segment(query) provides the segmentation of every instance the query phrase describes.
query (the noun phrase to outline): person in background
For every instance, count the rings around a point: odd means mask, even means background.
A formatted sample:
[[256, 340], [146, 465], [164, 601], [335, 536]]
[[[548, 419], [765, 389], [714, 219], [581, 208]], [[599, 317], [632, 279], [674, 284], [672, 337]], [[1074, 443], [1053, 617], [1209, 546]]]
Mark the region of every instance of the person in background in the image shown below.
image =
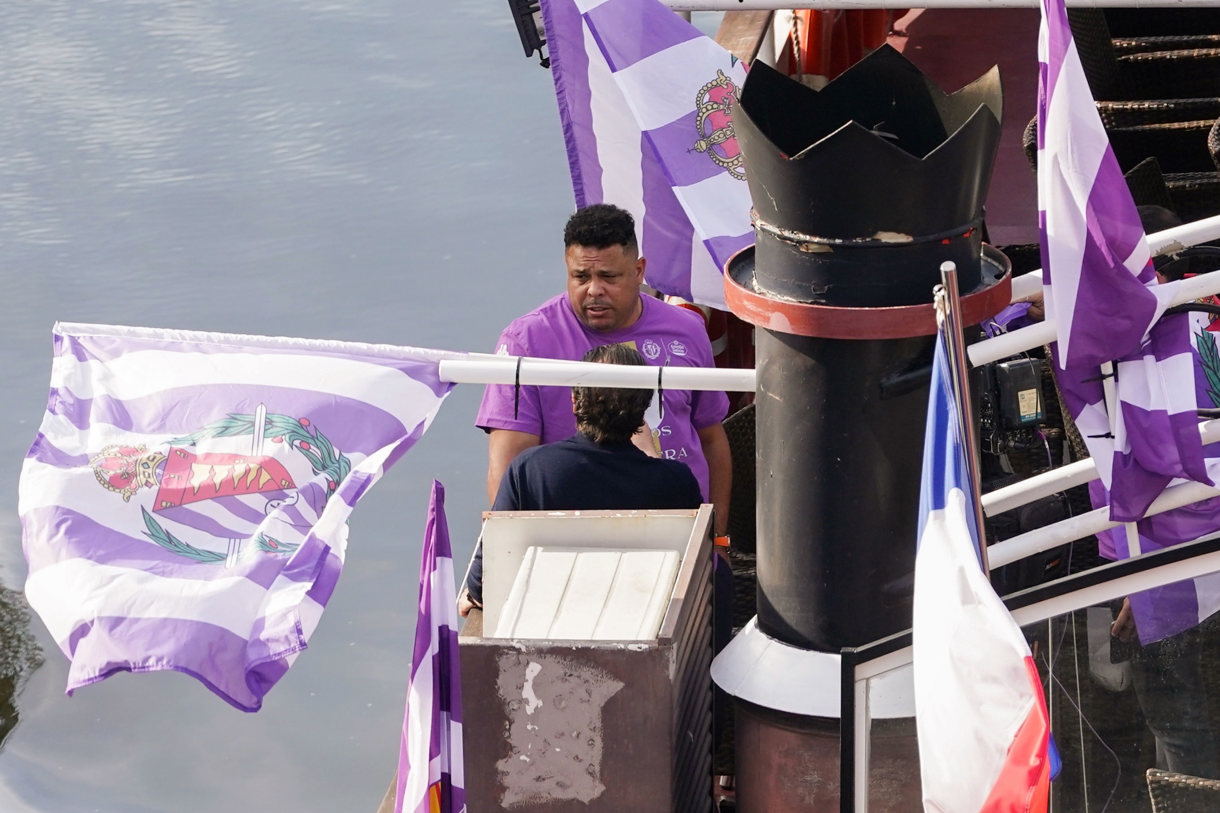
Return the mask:
[[[578, 431], [567, 439], [528, 448], [513, 458], [500, 481], [492, 511], [543, 510], [655, 509], [697, 509], [702, 502], [698, 484], [689, 468], [678, 461], [651, 457], [631, 442], [652, 400], [652, 390], [586, 387], [578, 386], [571, 389], [570, 407]], [[482, 546], [475, 552], [459, 604], [459, 613], [465, 617], [473, 607], [482, 607]], [[636, 350], [619, 344], [595, 347], [584, 355], [583, 361], [644, 366], [645, 362]]]
[[[1155, 740], [1155, 763], [1158, 768], [1210, 779], [1220, 778], [1216, 741], [1210, 722], [1208, 693], [1202, 657], [1205, 635], [1214, 634], [1215, 624], [1212, 620], [1174, 635], [1141, 645], [1130, 600], [1125, 597], [1118, 608], [1111, 629], [1112, 661], [1129, 660], [1132, 684], [1146, 723]], [[1175, 213], [1161, 206], [1142, 205], [1137, 207], [1146, 234], [1182, 225], [1182, 221]], [[1179, 280], [1190, 268], [1190, 260], [1166, 255], [1153, 259], [1158, 283]]]
[[[576, 360], [597, 345], [622, 344], [634, 348], [650, 366], [714, 367], [712, 351], [701, 318], [693, 312], [667, 304], [641, 291], [646, 261], [639, 253], [632, 215], [611, 204], [595, 204], [578, 210], [567, 222], [564, 232], [567, 290], [509, 324], [497, 343], [498, 354]], [[727, 416], [728, 398], [723, 392], [685, 391], [664, 388], [663, 376], [659, 378], [663, 396], [648, 420], [657, 455], [687, 465], [694, 475], [703, 498], [715, 506], [715, 533], [721, 537], [727, 528], [731, 475], [731, 453], [721, 421]], [[488, 385], [475, 423], [489, 434], [488, 497], [493, 502], [508, 464], [527, 448], [571, 437], [576, 428], [566, 387]]]

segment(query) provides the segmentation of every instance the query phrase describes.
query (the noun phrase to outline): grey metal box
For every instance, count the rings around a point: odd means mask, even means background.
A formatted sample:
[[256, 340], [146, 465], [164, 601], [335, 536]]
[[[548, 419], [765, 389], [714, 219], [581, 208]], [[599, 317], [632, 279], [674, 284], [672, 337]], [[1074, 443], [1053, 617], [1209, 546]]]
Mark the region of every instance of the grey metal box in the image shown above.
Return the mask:
[[[706, 811], [711, 810], [712, 718], [712, 567], [711, 506], [694, 511], [487, 512], [483, 527], [485, 612], [472, 611], [460, 633], [465, 754], [465, 787], [471, 813], [497, 810], [594, 813]], [[656, 636], [639, 640], [607, 641], [496, 638], [484, 635], [484, 629], [494, 630], [527, 548], [538, 546], [676, 550], [682, 557]]]

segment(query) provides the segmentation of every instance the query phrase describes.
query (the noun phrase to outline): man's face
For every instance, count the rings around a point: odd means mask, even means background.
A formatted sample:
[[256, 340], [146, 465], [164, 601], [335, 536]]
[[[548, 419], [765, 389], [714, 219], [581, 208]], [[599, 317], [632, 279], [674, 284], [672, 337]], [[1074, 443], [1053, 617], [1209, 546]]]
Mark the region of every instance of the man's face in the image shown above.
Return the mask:
[[606, 331], [627, 327], [638, 319], [642, 308], [639, 298], [639, 290], [643, 280], [645, 260], [620, 244], [602, 249], [573, 245], [566, 249], [565, 258], [568, 274], [567, 288], [570, 304], [577, 317], [591, 330]]

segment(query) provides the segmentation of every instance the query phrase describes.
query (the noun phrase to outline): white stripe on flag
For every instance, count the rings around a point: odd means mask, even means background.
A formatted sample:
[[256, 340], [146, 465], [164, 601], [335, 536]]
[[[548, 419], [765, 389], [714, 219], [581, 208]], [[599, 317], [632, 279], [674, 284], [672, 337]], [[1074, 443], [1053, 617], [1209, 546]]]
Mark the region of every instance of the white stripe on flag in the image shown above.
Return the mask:
[[638, 128], [629, 115], [625, 115], [627, 104], [586, 24], [581, 21], [585, 52], [588, 57], [588, 73], [589, 99], [598, 162], [601, 168], [602, 201], [615, 204], [631, 212], [635, 218], [641, 254], [647, 257], [647, 247], [643, 243], [642, 225], [645, 214], [644, 210], [641, 147], [641, 136]]
[[335, 358], [318, 355], [178, 352], [148, 349], [136, 349], [119, 357], [102, 362], [92, 361], [82, 362], [71, 356], [58, 356], [53, 366], [53, 387], [68, 387], [77, 399], [90, 399], [102, 394], [122, 400], [132, 400], [219, 380], [229, 387], [258, 386], [315, 389], [322, 380], [334, 392], [355, 396], [390, 414], [406, 413], [421, 418], [428, 413], [432, 397], [430, 388], [387, 366], [351, 358]]
[[[130, 568], [98, 564], [82, 559], [69, 559], [31, 573], [24, 588], [31, 605], [37, 606], [39, 615], [56, 641], [63, 645], [81, 620], [110, 614], [115, 593], [124, 595], [123, 615], [135, 618], [169, 618], [201, 621], [216, 625], [245, 638], [251, 632], [251, 619], [265, 603], [267, 590], [241, 576], [206, 580], [168, 578]], [[76, 597], [72, 602], [61, 601], [64, 596]]]
[[711, 255], [697, 233], [693, 238], [691, 248], [691, 299], [695, 302], [725, 309], [724, 300], [724, 284], [722, 270], [717, 267]]
[[1176, 406], [1174, 392], [1166, 392], [1166, 387], [1178, 382], [1194, 380], [1195, 361], [1192, 354], [1180, 353], [1158, 361], [1155, 357], [1148, 355], [1118, 363], [1118, 380], [1123, 383], [1122, 402], [1148, 410], [1168, 410]]
[[716, 78], [716, 68], [720, 67], [738, 88], [745, 80], [745, 70], [740, 62], [733, 66], [726, 50], [709, 38], [700, 36], [671, 46], [618, 71], [614, 75], [640, 129], [646, 132], [668, 124], [693, 112], [702, 85]]
[[742, 181], [722, 172], [696, 183], [681, 187], [674, 187], [674, 191], [695, 228], [697, 235], [708, 236], [741, 237], [750, 234], [752, 240], [753, 231], [750, 222], [751, 201], [746, 184]]

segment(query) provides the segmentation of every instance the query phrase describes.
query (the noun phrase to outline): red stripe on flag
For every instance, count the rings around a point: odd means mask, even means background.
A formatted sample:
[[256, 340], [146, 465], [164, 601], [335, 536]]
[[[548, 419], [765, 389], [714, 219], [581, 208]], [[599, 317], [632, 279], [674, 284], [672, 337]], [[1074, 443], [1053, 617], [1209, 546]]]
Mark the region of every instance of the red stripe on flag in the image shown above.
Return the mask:
[[1031, 656], [1026, 656], [1024, 660], [1034, 699], [1034, 705], [1020, 727], [1007, 753], [1004, 765], [980, 813], [1045, 813], [1048, 808], [1050, 762], [1047, 755], [1049, 731], [1048, 717], [1038, 672]]

